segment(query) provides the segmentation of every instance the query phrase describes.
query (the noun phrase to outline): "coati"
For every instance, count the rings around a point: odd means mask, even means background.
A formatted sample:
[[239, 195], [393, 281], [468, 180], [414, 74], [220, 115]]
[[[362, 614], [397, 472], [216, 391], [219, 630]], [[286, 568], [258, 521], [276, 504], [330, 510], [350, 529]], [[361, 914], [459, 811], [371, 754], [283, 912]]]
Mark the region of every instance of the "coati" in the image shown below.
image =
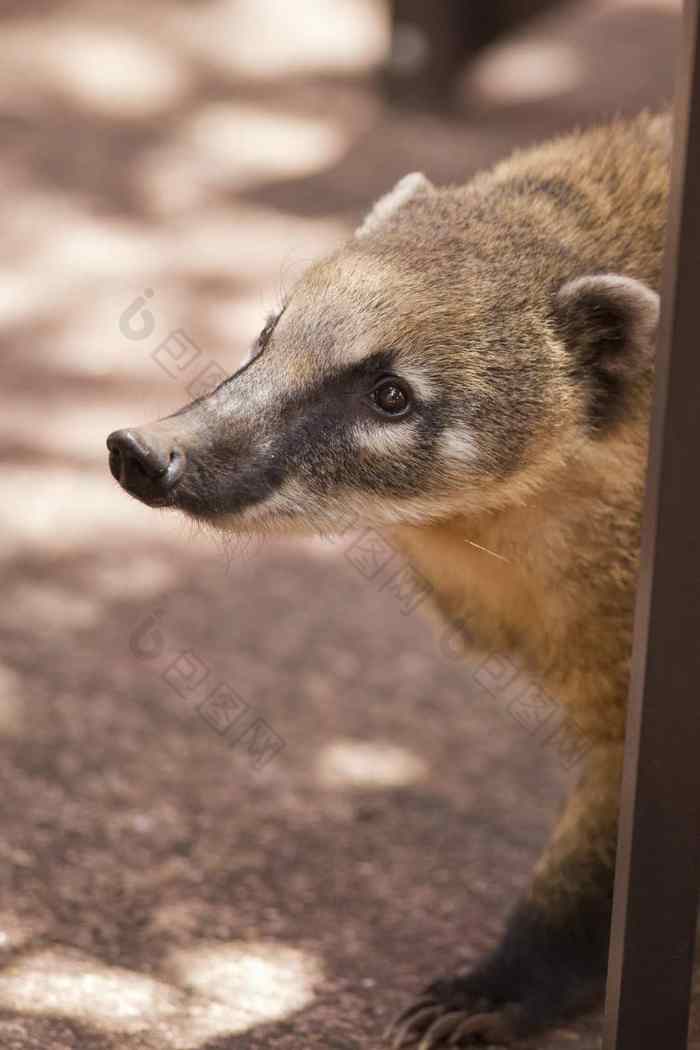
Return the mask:
[[[385, 531], [432, 588], [435, 607], [449, 623], [464, 623], [474, 644], [514, 654], [567, 709], [589, 743], [584, 771], [500, 943], [479, 966], [431, 984], [392, 1028], [391, 1046], [426, 1048], [512, 1042], [593, 1004], [602, 991], [606, 966], [616, 841], [616, 824], [657, 320], [671, 134], [667, 116], [644, 116], [564, 137], [516, 155], [462, 186], [436, 189], [419, 173], [407, 176], [377, 204], [345, 246], [307, 271], [260, 333], [245, 364], [213, 392], [148, 427], [116, 431], [108, 437], [111, 471], [129, 493], [152, 506], [177, 508], [189, 515], [235, 533], [327, 532], [355, 512], [362, 523]], [[490, 559], [474, 543], [502, 556]]]

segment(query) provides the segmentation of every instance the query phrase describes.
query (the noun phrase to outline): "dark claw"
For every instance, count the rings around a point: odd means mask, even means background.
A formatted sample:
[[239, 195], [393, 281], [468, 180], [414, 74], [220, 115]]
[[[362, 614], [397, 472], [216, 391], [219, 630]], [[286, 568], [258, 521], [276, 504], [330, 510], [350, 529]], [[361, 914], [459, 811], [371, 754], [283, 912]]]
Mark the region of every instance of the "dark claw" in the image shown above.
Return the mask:
[[448, 1045], [451, 1047], [459, 1047], [465, 1037], [472, 1035], [486, 1036], [489, 1040], [494, 1027], [493, 1023], [494, 1019], [494, 1015], [484, 1014], [478, 1014], [466, 1018], [457, 1026]]
[[434, 998], [427, 996], [416, 1001], [408, 1008], [395, 1020], [390, 1028], [390, 1031], [414, 1017], [426, 1008], [435, 1007], [437, 1004]]
[[399, 1050], [404, 1047], [415, 1045], [417, 1041], [443, 1013], [443, 1008], [438, 1004], [432, 1001], [422, 1000], [401, 1015], [391, 1028], [388, 1034], [391, 1041], [392, 1050]]
[[501, 1010], [490, 1011], [482, 1007], [481, 1012], [473, 1013], [474, 1007], [456, 1009], [432, 1000], [423, 999], [404, 1012], [389, 1030], [387, 1036], [391, 1050], [436, 1050], [440, 1047], [458, 1047], [472, 1044], [474, 1040], [480, 1043], [510, 1045], [518, 1030], [517, 1017], [518, 1011], [514, 1004]]
[[459, 1028], [464, 1015], [461, 1011], [454, 1011], [443, 1015], [436, 1020], [424, 1035], [419, 1045], [418, 1050], [433, 1050], [442, 1043], [443, 1038], [449, 1035]]
[[391, 1041], [397, 1034], [399, 1029], [404, 1027], [407, 1022], [424, 1009], [435, 1005], [433, 999], [424, 998], [414, 1003], [402, 1013], [392, 1021], [384, 1034], [384, 1041]]

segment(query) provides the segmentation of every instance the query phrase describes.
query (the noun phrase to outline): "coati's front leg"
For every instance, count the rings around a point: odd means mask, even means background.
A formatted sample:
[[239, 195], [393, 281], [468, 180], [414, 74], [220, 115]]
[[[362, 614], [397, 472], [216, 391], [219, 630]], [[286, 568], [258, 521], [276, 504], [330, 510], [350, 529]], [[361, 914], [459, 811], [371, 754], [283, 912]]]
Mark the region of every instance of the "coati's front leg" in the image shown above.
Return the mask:
[[619, 746], [602, 745], [589, 752], [586, 769], [535, 872], [531, 886], [512, 914], [502, 941], [495, 951], [472, 971], [434, 982], [396, 1022], [389, 1037], [392, 1048], [417, 1047], [424, 1050], [440, 1047], [490, 1044], [507, 1045], [595, 1005], [602, 996], [606, 970], [612, 899], [619, 785], [622, 753]]

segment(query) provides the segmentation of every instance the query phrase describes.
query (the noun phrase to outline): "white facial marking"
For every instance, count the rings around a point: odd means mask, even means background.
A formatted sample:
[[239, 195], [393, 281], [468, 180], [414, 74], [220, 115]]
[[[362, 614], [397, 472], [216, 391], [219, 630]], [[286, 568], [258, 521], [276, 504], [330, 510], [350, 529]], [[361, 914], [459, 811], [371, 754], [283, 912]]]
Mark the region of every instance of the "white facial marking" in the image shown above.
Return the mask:
[[397, 370], [397, 375], [407, 381], [420, 400], [424, 402], [428, 402], [436, 396], [436, 387], [434, 381], [418, 368], [410, 365], [402, 363]]
[[412, 447], [416, 434], [416, 426], [408, 420], [403, 423], [386, 424], [378, 423], [365, 423], [356, 425], [353, 429], [353, 442], [355, 447], [371, 453], [389, 458], [393, 458], [405, 452]]
[[440, 455], [451, 461], [461, 463], [470, 463], [477, 459], [478, 447], [475, 437], [467, 428], [458, 430], [454, 429], [445, 431], [440, 440]]

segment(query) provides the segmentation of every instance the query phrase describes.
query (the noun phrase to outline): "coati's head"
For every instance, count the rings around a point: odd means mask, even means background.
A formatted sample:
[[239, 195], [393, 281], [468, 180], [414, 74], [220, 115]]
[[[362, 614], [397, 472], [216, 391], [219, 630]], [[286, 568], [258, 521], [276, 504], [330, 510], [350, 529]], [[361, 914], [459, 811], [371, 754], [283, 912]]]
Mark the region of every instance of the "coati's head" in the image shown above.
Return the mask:
[[233, 532], [341, 531], [354, 516], [363, 524], [426, 523], [462, 513], [493, 511], [533, 497], [580, 449], [605, 440], [639, 407], [640, 391], [648, 382], [658, 305], [656, 294], [632, 277], [587, 274], [586, 264], [555, 235], [549, 236], [506, 192], [484, 182], [437, 192], [422, 175], [409, 175], [378, 202], [350, 242], [330, 258], [310, 268], [260, 334], [245, 365], [210, 394], [147, 427], [117, 431], [108, 438], [111, 471], [129, 493], [151, 506], [174, 507]]

